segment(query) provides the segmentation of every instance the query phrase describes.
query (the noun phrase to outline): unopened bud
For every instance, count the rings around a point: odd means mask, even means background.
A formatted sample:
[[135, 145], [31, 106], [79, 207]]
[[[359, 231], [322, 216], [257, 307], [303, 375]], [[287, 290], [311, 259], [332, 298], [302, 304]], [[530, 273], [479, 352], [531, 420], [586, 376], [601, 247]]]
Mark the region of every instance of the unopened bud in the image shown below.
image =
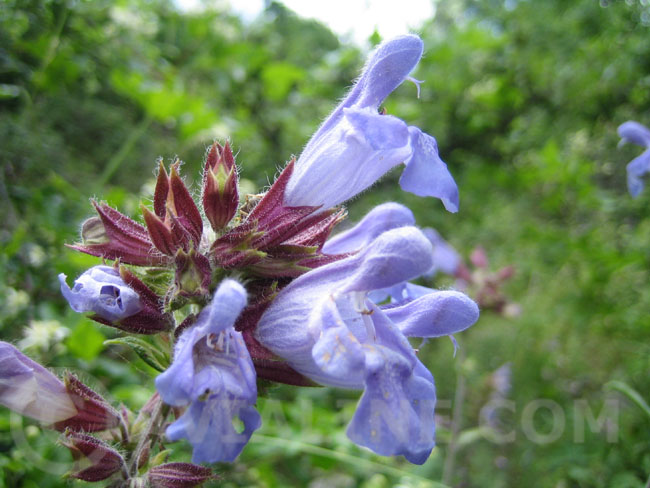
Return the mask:
[[[153, 216], [157, 217], [171, 233], [175, 234], [175, 244], [170, 246], [168, 242], [161, 251], [169, 255], [174, 255], [170, 248], [174, 250], [179, 247], [180, 241], [193, 240], [196, 247], [200, 244], [203, 228], [203, 223], [200, 213], [185, 184], [179, 175], [180, 161], [176, 161], [171, 167], [171, 171], [168, 175], [161, 161], [154, 196], [154, 212], [150, 215], [145, 214], [145, 220], [151, 233], [150, 223], [154, 222]], [[155, 238], [152, 234], [152, 240], [156, 243]], [[187, 233], [187, 239], [183, 235]]]
[[208, 468], [203, 466], [187, 463], [169, 463], [153, 467], [148, 473], [148, 478], [152, 488], [192, 488], [200, 485], [207, 481], [218, 477]]
[[202, 200], [205, 213], [213, 228], [217, 232], [224, 229], [236, 214], [239, 204], [238, 181], [237, 170], [232, 152], [228, 142], [224, 147], [215, 142], [207, 154], [203, 177]]
[[67, 431], [61, 441], [61, 444], [69, 449], [75, 461], [73, 469], [67, 476], [73, 478], [90, 482], [94, 482], [103, 480], [122, 470], [125, 465], [125, 461], [120, 454], [105, 443], [92, 436], [75, 432]]
[[470, 260], [476, 268], [487, 268], [489, 263], [488, 262], [488, 258], [486, 252], [484, 248], [478, 245], [472, 252], [470, 256]]
[[187, 254], [180, 249], [176, 255], [176, 276], [175, 280], [178, 294], [185, 297], [204, 295], [209, 293], [209, 287], [211, 279], [211, 269], [209, 261], [206, 257], [192, 249]]
[[82, 243], [68, 246], [91, 255], [113, 260], [119, 260], [124, 263], [142, 266], [158, 266], [167, 262], [168, 258], [156, 250], [145, 228], [125, 215], [105, 204], [93, 203], [99, 217], [93, 217], [85, 221], [82, 225], [81, 233]]
[[67, 372], [64, 379], [65, 383], [65, 388], [77, 411], [77, 414], [69, 418], [54, 424], [53, 427], [60, 431], [67, 429], [77, 432], [81, 431], [90, 432], [94, 432], [106, 430], [118, 426], [121, 420], [118, 412], [100, 395], [81, 382], [75, 375]]
[[182, 241], [178, 238], [176, 233], [172, 232], [171, 225], [166, 224], [164, 220], [148, 209], [143, 205], [141, 205], [141, 210], [150, 236], [153, 243], [158, 250], [164, 254], [169, 256], [173, 256], [180, 246]]

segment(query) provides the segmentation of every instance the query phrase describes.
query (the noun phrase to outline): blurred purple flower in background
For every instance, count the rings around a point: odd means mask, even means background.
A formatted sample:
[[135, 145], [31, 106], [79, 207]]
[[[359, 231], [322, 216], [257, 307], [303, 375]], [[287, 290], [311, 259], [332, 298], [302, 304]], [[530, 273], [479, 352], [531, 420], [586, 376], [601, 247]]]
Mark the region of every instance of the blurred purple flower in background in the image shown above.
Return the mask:
[[48, 370], [22, 353], [11, 344], [0, 341], [0, 404], [5, 406], [16, 412], [39, 421], [46, 426], [62, 432], [68, 430], [79, 432], [96, 432], [116, 427], [121, 421], [119, 413], [101, 396], [84, 384], [75, 376], [67, 371], [63, 382]]
[[645, 147], [646, 149], [642, 154], [630, 162], [627, 166], [627, 177], [628, 189], [632, 197], [637, 197], [645, 187], [642, 178], [646, 173], [650, 172], [650, 130], [638, 122], [632, 121], [628, 121], [618, 126], [618, 135], [622, 138], [621, 144], [629, 142]]
[[462, 259], [458, 252], [447, 242], [440, 235], [437, 231], [432, 228], [425, 228], [421, 230], [433, 245], [433, 267], [424, 275], [433, 277], [438, 271], [451, 276], [455, 275], [459, 267], [462, 263]]

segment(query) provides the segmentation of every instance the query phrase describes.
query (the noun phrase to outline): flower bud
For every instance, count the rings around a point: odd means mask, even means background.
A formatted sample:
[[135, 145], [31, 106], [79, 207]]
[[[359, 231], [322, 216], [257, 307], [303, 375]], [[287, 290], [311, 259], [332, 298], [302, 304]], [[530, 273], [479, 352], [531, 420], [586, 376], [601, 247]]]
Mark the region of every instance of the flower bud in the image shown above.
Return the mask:
[[143, 205], [141, 207], [146, 226], [152, 241], [155, 246], [159, 251], [168, 256], [173, 256], [179, 248], [186, 247], [189, 242], [189, 237], [183, 228], [177, 225], [173, 225], [170, 217], [167, 221], [152, 212]]
[[73, 471], [67, 474], [68, 477], [91, 482], [101, 481], [120, 471], [125, 467], [125, 462], [120, 454], [105, 443], [92, 436], [75, 432], [67, 431], [61, 441], [61, 444], [69, 449], [75, 461]]
[[[203, 222], [199, 211], [187, 188], [179, 175], [180, 161], [176, 161], [171, 167], [171, 171], [168, 175], [161, 161], [156, 187], [154, 193], [154, 213], [175, 236], [175, 240], [187, 241], [192, 240], [197, 248], [200, 243], [203, 229]], [[151, 233], [150, 221], [153, 221], [152, 216], [145, 213], [145, 221]], [[173, 256], [173, 252], [167, 252], [160, 249], [166, 254]], [[190, 239], [184, 238], [186, 233]]]
[[78, 413], [72, 417], [56, 423], [53, 426], [56, 430], [63, 431], [67, 429], [77, 432], [81, 431], [90, 432], [94, 432], [106, 430], [118, 426], [121, 420], [118, 412], [101, 396], [84, 384], [72, 374], [67, 372], [64, 379], [65, 383], [65, 388]]
[[175, 463], [169, 463], [153, 467], [147, 474], [148, 479], [152, 488], [190, 488], [198, 486], [207, 481], [216, 478], [209, 468], [194, 464], [177, 462]]
[[178, 294], [185, 297], [204, 295], [209, 294], [209, 287], [211, 280], [211, 269], [209, 261], [206, 257], [192, 249], [187, 254], [180, 249], [176, 255], [176, 271], [175, 282]]
[[113, 260], [118, 259], [124, 263], [142, 266], [158, 266], [166, 263], [168, 258], [156, 250], [145, 228], [128, 217], [107, 205], [91, 201], [99, 215], [83, 222], [81, 233], [82, 243], [68, 246], [76, 250], [95, 256]]
[[238, 180], [237, 170], [232, 152], [228, 142], [223, 146], [215, 142], [209, 151], [206, 159], [203, 177], [202, 200], [204, 211], [214, 230], [218, 232], [224, 228], [232, 219], [236, 213], [239, 205]]

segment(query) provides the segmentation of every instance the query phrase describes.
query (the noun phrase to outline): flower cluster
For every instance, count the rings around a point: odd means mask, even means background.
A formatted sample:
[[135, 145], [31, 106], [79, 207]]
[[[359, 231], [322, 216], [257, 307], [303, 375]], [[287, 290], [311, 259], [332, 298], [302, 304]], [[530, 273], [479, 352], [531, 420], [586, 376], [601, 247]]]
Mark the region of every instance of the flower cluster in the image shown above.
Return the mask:
[[[229, 144], [214, 143], [206, 154], [199, 206], [180, 177], [180, 161], [167, 168], [160, 164], [151, 210], [142, 205], [143, 225], [103, 203], [92, 202], [98, 214], [82, 225], [82, 241], [70, 247], [115, 263], [95, 267], [82, 274], [70, 288], [64, 275], [60, 276], [61, 291], [75, 312], [91, 312], [90, 319], [139, 336], [125, 342], [161, 373], [155, 381], [157, 392], [137, 418], [150, 427], [133, 429], [129, 415], [121, 414], [123, 448], [136, 447], [126, 460], [103, 441], [77, 431], [68, 434], [64, 444], [80, 457], [90, 449], [100, 449], [105, 463], [81, 479], [100, 480], [119, 472], [127, 479], [145, 471], [154, 485], [167, 476], [179, 486], [193, 486], [208, 478], [199, 465], [148, 461], [154, 426], [165, 426], [168, 440], [186, 439], [193, 445], [193, 463], [235, 460], [261, 422], [256, 406], [258, 378], [293, 385], [321, 385], [362, 390], [361, 400], [346, 432], [352, 441], [382, 455], [402, 455], [414, 463], [424, 463], [434, 446], [435, 382], [409, 342], [410, 337], [430, 338], [448, 336], [470, 327], [478, 318], [478, 306], [462, 292], [434, 290], [411, 282], [439, 271], [454, 273], [460, 262], [459, 255], [432, 230], [417, 228], [411, 210], [397, 203], [380, 204], [353, 227], [330, 238], [333, 228], [346, 217], [341, 203], [368, 189], [392, 167], [405, 163], [399, 185], [415, 195], [437, 197], [451, 213], [458, 211], [458, 188], [439, 154], [435, 139], [394, 116], [378, 112], [379, 105], [398, 86], [408, 78], [421, 57], [423, 46], [418, 36], [405, 35], [381, 44], [372, 54], [355, 86], [316, 132], [298, 159], [291, 161], [259, 200], [239, 195], [237, 166]], [[0, 377], [18, 377], [0, 391], [0, 402], [27, 415], [38, 416], [32, 405], [39, 395], [58, 398], [57, 408], [48, 409], [55, 425], [78, 414], [69, 387], [7, 345], [0, 353]], [[167, 425], [170, 410], [178, 417]], [[146, 339], [159, 334], [161, 341]]]

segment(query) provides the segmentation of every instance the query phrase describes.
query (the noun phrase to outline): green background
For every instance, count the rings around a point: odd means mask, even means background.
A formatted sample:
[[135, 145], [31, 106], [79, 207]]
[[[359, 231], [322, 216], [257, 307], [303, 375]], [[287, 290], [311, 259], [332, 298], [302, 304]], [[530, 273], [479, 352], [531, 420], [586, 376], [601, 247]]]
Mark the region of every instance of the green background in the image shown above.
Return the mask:
[[[459, 214], [448, 214], [439, 202], [399, 192], [397, 170], [347, 206], [354, 221], [375, 204], [392, 199], [410, 206], [422, 227], [433, 226], [466, 258], [479, 244], [487, 251], [491, 272], [511, 264], [517, 273], [500, 290], [521, 310], [517, 317], [485, 310], [475, 327], [457, 336], [461, 349], [454, 359], [450, 341], [431, 341], [419, 354], [435, 376], [439, 399], [438, 445], [426, 465], [413, 467], [402, 459], [382, 458], [353, 445], [344, 434], [359, 393], [328, 389], [273, 388], [258, 404], [265, 423], [234, 465], [218, 465], [222, 486], [387, 487], [391, 486], [534, 487], [644, 487], [650, 473], [650, 418], [631, 397], [650, 399], [650, 285], [650, 190], [633, 201], [625, 187], [625, 165], [643, 150], [637, 146], [618, 147], [617, 126], [630, 118], [650, 126], [650, 3], [646, 0], [438, 1], [435, 19], [423, 20], [418, 32], [425, 42], [425, 55], [413, 76], [424, 81], [419, 100], [411, 83], [403, 84], [384, 104], [387, 111], [437, 137], [441, 155], [458, 183], [461, 203]], [[232, 140], [246, 191], [253, 193], [270, 182], [283, 164], [301, 148], [358, 74], [366, 53], [343, 43], [324, 25], [300, 17], [272, 2], [258, 19], [247, 25], [223, 7], [184, 13], [162, 0], [81, 1], [7, 0], [0, 2], [0, 328], [1, 338], [19, 344], [30, 356], [55, 369], [69, 367], [114, 400], [137, 410], [151, 394], [154, 371], [124, 348], [102, 344], [117, 333], [71, 311], [59, 293], [56, 275], [63, 271], [71, 278], [99, 261], [63, 247], [77, 239], [80, 223], [93, 213], [87, 198], [95, 196], [137, 217], [139, 201], [151, 199], [157, 157], [183, 159], [183, 173], [196, 194], [204, 151], [215, 138]], [[50, 473], [68, 464], [69, 452], [53, 445], [57, 435], [0, 410], [0, 486], [44, 488], [66, 484]], [[177, 460], [189, 460], [189, 448], [182, 443], [172, 445]], [[508, 388], [499, 390], [499, 381], [505, 368], [511, 372]], [[452, 278], [439, 276], [434, 283], [443, 289], [454, 285]], [[492, 418], [487, 416], [489, 405], [501, 405]], [[601, 415], [608, 425], [589, 425]], [[612, 381], [629, 394], [604, 386]]]

